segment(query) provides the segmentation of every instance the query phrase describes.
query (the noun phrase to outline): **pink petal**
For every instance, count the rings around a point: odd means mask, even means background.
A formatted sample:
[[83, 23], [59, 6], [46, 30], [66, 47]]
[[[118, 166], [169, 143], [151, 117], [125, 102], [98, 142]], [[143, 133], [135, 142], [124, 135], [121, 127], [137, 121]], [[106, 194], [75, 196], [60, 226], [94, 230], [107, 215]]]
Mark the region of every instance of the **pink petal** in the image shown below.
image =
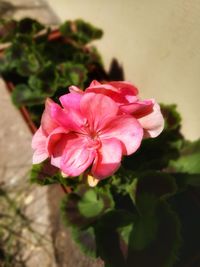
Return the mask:
[[97, 81], [93, 81], [90, 85], [86, 90], [87, 94], [89, 92], [93, 92], [103, 94], [108, 96], [114, 100], [116, 102], [120, 104], [128, 104], [129, 102], [133, 102], [137, 101], [137, 97], [136, 96], [138, 93], [138, 91], [136, 87], [135, 87], [130, 83], [122, 81], [115, 81], [103, 84], [98, 83]]
[[101, 131], [100, 136], [100, 138], [115, 138], [122, 142], [123, 146], [123, 154], [125, 155], [129, 155], [135, 152], [139, 147], [141, 143], [143, 136], [143, 130], [140, 124], [136, 119], [129, 115], [120, 115], [106, 122], [104, 127]]
[[152, 100], [146, 100], [142, 101], [137, 101], [134, 103], [127, 104], [125, 105], [121, 105], [119, 109], [128, 114], [132, 114], [134, 117], [138, 118], [146, 115], [152, 112], [154, 103]]
[[59, 99], [62, 105], [65, 109], [70, 109], [70, 108], [78, 110], [80, 110], [80, 101], [83, 95], [84, 94], [74, 93], [68, 93], [70, 94], [66, 94], [60, 97]]
[[84, 91], [87, 93], [92, 93], [101, 94], [109, 97], [113, 100], [118, 103], [128, 103], [128, 102], [123, 95], [121, 95], [117, 88], [116, 88], [109, 84], [100, 84], [98, 85], [94, 85], [89, 87]]
[[87, 149], [86, 144], [87, 143], [85, 137], [83, 137], [73, 133], [69, 133], [65, 138], [66, 138], [66, 144], [61, 161], [61, 170], [66, 174], [70, 176], [77, 176], [84, 172], [92, 163], [94, 159], [95, 155], [95, 151], [92, 149]]
[[51, 155], [51, 164], [59, 168], [61, 168], [61, 163], [62, 157], [64, 153], [65, 148], [67, 141], [66, 136], [64, 134], [60, 136], [60, 139], [59, 136], [55, 136], [58, 138], [59, 138], [54, 144], [53, 149]]
[[109, 138], [111, 139], [101, 139], [102, 143], [102, 144], [101, 148], [97, 151], [97, 153], [91, 172], [94, 177], [98, 179], [103, 179], [111, 175], [116, 172], [119, 167], [120, 167], [122, 155], [122, 146], [120, 141], [114, 138]]
[[144, 133], [145, 137], [151, 137], [153, 138], [158, 136], [162, 131], [164, 127], [164, 119], [162, 114], [160, 110], [160, 107], [156, 102], [153, 107], [153, 112], [139, 119], [138, 120], [143, 128], [144, 128]]
[[42, 162], [48, 158], [48, 155], [45, 150], [37, 150], [33, 153], [32, 162], [34, 164], [38, 164]]
[[55, 106], [55, 103], [49, 98], [48, 97], [45, 103], [45, 109], [42, 116], [41, 121], [41, 125], [43, 129], [45, 134], [47, 135], [51, 133], [58, 125], [57, 124], [54, 120], [51, 115], [51, 109], [54, 104]]
[[68, 132], [64, 128], [60, 127], [57, 127], [48, 137], [46, 143], [46, 148], [48, 152], [49, 156], [51, 156], [51, 164], [59, 168], [60, 166], [60, 160], [63, 152], [65, 148], [65, 136]]
[[90, 93], [86, 93], [83, 97], [80, 104], [81, 112], [85, 115], [88, 120], [89, 126], [90, 126], [90, 130], [93, 131], [97, 132], [106, 118], [110, 116], [115, 116], [118, 112], [119, 109], [117, 104], [110, 98], [104, 95], [100, 94]]
[[129, 102], [133, 102], [132, 101], [137, 94], [138, 94], [138, 90], [135, 86], [130, 83], [126, 81], [113, 81], [109, 83], [109, 84], [118, 89], [119, 92], [124, 95]]
[[64, 128], [67, 130], [77, 131], [85, 124], [85, 120], [81, 113], [75, 109], [69, 109], [69, 110], [61, 108], [59, 105], [55, 104], [54, 105], [51, 109], [51, 113], [52, 117], [56, 122], [59, 126]]
[[96, 81], [93, 81], [88, 88], [86, 88], [85, 92], [100, 92], [101, 90], [103, 91], [104, 89], [106, 93], [107, 90], [110, 90], [114, 92], [118, 93], [118, 89], [113, 86], [109, 83], [102, 84]]
[[101, 85], [101, 83], [96, 80], [94, 80], [90, 83], [89, 87], [98, 86], [96, 85]]
[[84, 91], [83, 91], [76, 86], [72, 86], [74, 85], [70, 86], [69, 89], [70, 93], [75, 93], [84, 94]]
[[60, 127], [59, 127], [57, 128], [48, 136], [47, 141], [47, 145], [46, 145], [49, 155], [51, 155], [53, 153], [54, 147], [60, 139], [64, 136], [70, 132], [68, 131], [64, 128]]
[[38, 164], [42, 162], [43, 161], [48, 158], [48, 153], [46, 149], [46, 142], [47, 138], [44, 133], [42, 129], [42, 127], [40, 127], [34, 135], [32, 139], [32, 147], [34, 150], [33, 158], [32, 160], [33, 164]]

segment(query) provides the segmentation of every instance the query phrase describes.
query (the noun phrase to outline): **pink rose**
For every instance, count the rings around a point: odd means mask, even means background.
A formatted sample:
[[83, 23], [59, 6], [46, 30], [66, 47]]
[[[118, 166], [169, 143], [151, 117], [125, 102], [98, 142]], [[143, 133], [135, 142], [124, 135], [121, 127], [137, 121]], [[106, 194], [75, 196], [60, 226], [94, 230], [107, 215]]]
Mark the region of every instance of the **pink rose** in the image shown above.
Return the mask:
[[84, 92], [77, 87], [73, 86], [70, 87], [70, 92], [74, 93], [78, 93], [80, 94], [92, 92], [105, 95], [109, 97], [116, 102], [120, 109], [122, 113], [130, 114], [136, 118], [139, 122], [144, 130], [144, 137], [157, 137], [162, 131], [164, 127], [164, 120], [160, 110], [160, 106], [156, 102], [154, 99], [149, 99], [141, 101], [138, 96], [138, 89], [128, 82], [124, 81], [115, 81], [103, 84], [99, 83], [100, 82], [94, 80], [90, 85]]
[[60, 97], [61, 106], [48, 99], [46, 105], [42, 118], [40, 127], [34, 136], [32, 142], [32, 146], [34, 150], [33, 163], [39, 163], [50, 156], [52, 165], [60, 168], [63, 173], [69, 176], [78, 176], [91, 166], [91, 174], [98, 179], [102, 179], [111, 175], [119, 168], [121, 161], [123, 155], [129, 155], [135, 152], [140, 146], [143, 136], [143, 130], [138, 120], [131, 115], [121, 112], [120, 107], [116, 101], [105, 94], [101, 94], [94, 92], [89, 92], [85, 93], [70, 93]]

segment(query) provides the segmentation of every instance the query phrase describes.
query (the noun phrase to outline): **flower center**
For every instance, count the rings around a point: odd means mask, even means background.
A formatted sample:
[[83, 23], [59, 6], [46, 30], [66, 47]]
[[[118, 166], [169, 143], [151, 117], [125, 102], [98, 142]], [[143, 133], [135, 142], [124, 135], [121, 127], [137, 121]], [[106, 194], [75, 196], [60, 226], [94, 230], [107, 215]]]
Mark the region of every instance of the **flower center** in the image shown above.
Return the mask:
[[87, 149], [98, 149], [101, 145], [101, 141], [98, 135], [98, 133], [89, 126], [88, 121], [84, 126], [84, 130], [85, 134], [84, 134], [87, 138], [87, 143], [86, 145]]
[[94, 139], [95, 138], [88, 137], [87, 147], [89, 150], [92, 149], [97, 149], [101, 146], [101, 142], [99, 138], [98, 137]]

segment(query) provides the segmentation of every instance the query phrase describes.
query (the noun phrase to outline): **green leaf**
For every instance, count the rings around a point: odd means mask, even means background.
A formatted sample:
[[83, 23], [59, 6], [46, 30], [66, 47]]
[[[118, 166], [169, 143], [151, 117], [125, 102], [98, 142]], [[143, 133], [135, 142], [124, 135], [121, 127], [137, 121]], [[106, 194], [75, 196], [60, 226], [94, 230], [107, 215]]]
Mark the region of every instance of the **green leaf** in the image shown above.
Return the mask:
[[104, 206], [104, 204], [103, 199], [98, 197], [97, 192], [96, 192], [92, 189], [90, 189], [86, 191], [86, 192], [83, 196], [81, 200], [80, 200], [78, 204], [78, 208], [80, 212], [80, 214], [87, 218], [94, 217], [98, 215], [103, 210]]
[[29, 85], [31, 89], [39, 91], [42, 91], [43, 87], [43, 81], [40, 79], [39, 79], [37, 75], [31, 75], [28, 80], [28, 85]]
[[10, 70], [11, 72], [14, 66], [15, 68], [14, 64], [10, 64], [8, 60], [6, 59], [5, 54], [4, 55], [3, 54], [1, 58], [0, 56], [0, 74], [4, 77], [2, 78], [6, 77], [6, 74], [10, 72]]
[[11, 41], [14, 37], [16, 33], [17, 29], [17, 22], [14, 20], [5, 20], [1, 19], [0, 22], [0, 43], [3, 43]]
[[129, 250], [127, 258], [127, 266], [137, 266], [144, 267], [148, 266], [161, 267], [159, 266], [167, 267], [171, 267], [177, 259], [177, 255], [180, 247], [181, 238], [180, 237], [180, 224], [176, 214], [172, 211], [167, 203], [161, 200], [156, 199], [149, 195], [144, 195], [139, 198], [137, 205], [141, 213], [137, 220], [135, 224], [133, 224], [133, 229], [130, 235], [129, 244]]
[[200, 174], [195, 174], [183, 173], [179, 172], [181, 173], [171, 173], [171, 175], [175, 178], [179, 193], [185, 190], [187, 190], [187, 186], [189, 185], [195, 187], [200, 187]]
[[161, 104], [161, 111], [164, 117], [165, 121], [165, 129], [169, 131], [182, 128], [181, 127], [181, 117], [179, 113], [177, 111], [177, 106], [175, 104], [167, 105]]
[[129, 245], [130, 237], [130, 235], [133, 230], [134, 225], [133, 223], [129, 223], [131, 224], [118, 228], [118, 231], [120, 236], [127, 246]]
[[37, 21], [33, 19], [29, 18], [24, 18], [18, 22], [18, 25], [17, 32], [23, 34], [29, 34], [33, 35], [37, 33], [46, 27], [43, 26], [45, 25], [43, 25]]
[[35, 20], [30, 18], [23, 18], [22, 20], [18, 21], [11, 19], [13, 20], [5, 20], [1, 19], [0, 22], [0, 43], [9, 42], [16, 38], [17, 34], [30, 35], [28, 34], [33, 35], [44, 29], [44, 26], [42, 24]]
[[6, 49], [5, 54], [5, 59], [8, 63], [12, 65], [12, 67], [16, 73], [17, 74], [23, 77], [25, 77], [38, 72], [42, 67], [42, 62], [38, 47], [37, 47], [35, 42], [33, 38], [31, 37], [32, 36], [19, 34], [14, 38], [11, 46]]
[[[123, 218], [127, 218], [125, 210], [115, 214], [115, 211], [111, 211], [101, 218], [100, 219], [95, 227], [97, 252], [97, 256], [99, 256], [105, 261], [105, 266], [114, 267], [130, 267], [134, 266], [143, 267], [149, 266], [160, 267], [172, 267], [177, 258], [177, 254], [179, 250], [180, 242], [180, 226], [179, 221], [175, 213], [170, 209], [169, 205], [165, 202], [147, 194], [140, 197], [140, 199], [138, 203], [141, 213], [137, 215], [132, 215], [123, 221]], [[108, 219], [103, 217], [108, 217], [109, 213], [111, 214]]]
[[40, 92], [36, 91], [34, 91], [29, 87], [25, 84], [20, 84], [15, 87], [13, 92], [12, 93], [12, 99], [13, 103], [17, 106], [26, 105], [36, 105], [44, 102], [46, 95], [42, 95]]
[[182, 244], [178, 257], [178, 263], [174, 266], [179, 267], [185, 266], [192, 267], [199, 267], [199, 247], [200, 233], [199, 229], [200, 221], [199, 211], [200, 213], [199, 203], [200, 197], [200, 193], [199, 189], [190, 187], [185, 190], [174, 196], [169, 200], [171, 205], [178, 215], [181, 222], [181, 226]]
[[200, 174], [184, 174], [185, 176], [185, 178], [187, 182], [187, 184], [195, 187], [200, 187]]
[[132, 213], [126, 210], [118, 209], [113, 209], [111, 210], [110, 210], [102, 216], [100, 220], [98, 222], [98, 226], [104, 228], [105, 226], [108, 230], [112, 228], [114, 229], [118, 229], [118, 228], [130, 225], [135, 219], [135, 214]]
[[155, 197], [154, 196], [150, 196], [146, 194], [141, 195], [138, 199], [137, 197], [137, 202], [136, 204], [139, 210], [139, 215], [136, 220], [134, 224], [132, 233], [131, 234], [131, 240], [129, 245], [131, 249], [140, 250], [142, 250], [150, 244], [156, 239], [158, 227], [158, 219], [156, 216], [157, 201]]
[[34, 53], [28, 52], [29, 53], [24, 53], [23, 56], [17, 64], [17, 72], [22, 76], [28, 76], [35, 73], [39, 71], [41, 67], [41, 65], [37, 57]]
[[134, 222], [134, 215], [124, 210], [111, 210], [99, 219], [97, 224], [95, 228], [96, 242], [97, 252], [97, 256], [99, 256], [105, 261], [105, 266], [114, 267], [127, 267], [126, 260], [126, 255], [128, 251], [128, 246], [127, 241], [129, 238], [130, 231], [132, 227], [132, 223]]
[[49, 161], [48, 160], [40, 164], [34, 164], [32, 167], [30, 174], [30, 182], [32, 183], [36, 183], [42, 185], [48, 185], [58, 183], [66, 185], [65, 184], [67, 179], [63, 178], [60, 173], [59, 169], [51, 165]]
[[34, 75], [30, 75], [28, 81], [28, 85], [24, 84], [20, 84], [16, 86], [13, 92], [13, 100], [14, 104], [18, 106], [23, 105], [29, 106], [43, 104], [46, 98], [49, 97], [53, 96], [55, 92], [57, 89], [58, 83], [57, 85], [58, 76], [57, 71], [56, 73], [54, 66], [50, 63], [48, 61], [38, 73]]
[[179, 186], [180, 190], [184, 190], [188, 187], [186, 186], [189, 185], [196, 187], [200, 187], [200, 140], [198, 140], [193, 142], [185, 141], [182, 148], [181, 152], [181, 156], [176, 160], [170, 161], [169, 168], [168, 166], [168, 170], [176, 179], [176, 181]]
[[95, 258], [96, 256], [96, 242], [95, 231], [93, 227], [91, 227], [84, 229], [80, 229], [75, 227], [73, 228], [72, 229], [72, 237], [76, 243], [79, 247], [81, 251], [87, 255], [87, 256]]
[[59, 80], [59, 84], [64, 87], [71, 85], [76, 85], [82, 87], [87, 77], [87, 70], [82, 64], [78, 64], [73, 62], [65, 62], [67, 63], [63, 63], [58, 66]]
[[30, 76], [28, 82], [29, 85], [36, 93], [39, 92], [47, 97], [51, 97], [56, 91], [58, 87], [58, 74], [56, 71], [55, 67], [49, 62], [47, 62], [43, 67], [37, 74], [33, 75]]
[[176, 181], [174, 177], [171, 175], [167, 173], [161, 172], [154, 172], [150, 171], [152, 172], [146, 172], [142, 174], [138, 174], [138, 178], [134, 180], [133, 181], [127, 188], [128, 191], [132, 199], [136, 202], [138, 197], [140, 197], [140, 195], [148, 193], [150, 195], [154, 196], [158, 198], [164, 197], [165, 198], [172, 195], [176, 193], [177, 189]]
[[139, 178], [135, 179], [132, 184], [128, 187], [128, 191], [131, 197], [136, 205], [140, 215], [137, 219], [134, 225], [134, 232], [132, 240], [132, 245], [134, 249], [139, 250], [144, 249], [149, 244], [153, 242], [157, 235], [159, 220], [156, 216], [156, 212], [159, 199], [162, 199], [170, 196], [176, 193], [177, 189], [176, 181], [174, 177], [166, 173], [158, 172], [147, 172], [140, 175]]
[[172, 267], [177, 258], [180, 245], [180, 224], [176, 214], [171, 210], [169, 205], [164, 201], [159, 199], [154, 196], [147, 194], [141, 194], [137, 201], [138, 214], [132, 214], [125, 211], [115, 210], [109, 212], [100, 218], [95, 226], [96, 243], [97, 251], [97, 256], [99, 256], [105, 261], [105, 266], [114, 267], [128, 267], [137, 266], [144, 267], [148, 266], [161, 267]]
[[[128, 267], [137, 266], [144, 267], [148, 266], [161, 267], [172, 267], [177, 258], [177, 254], [179, 250], [180, 242], [180, 226], [179, 221], [175, 213], [172, 211], [167, 203], [151, 195], [143, 194], [137, 199], [138, 214], [133, 214], [123, 210], [111, 210], [103, 214], [95, 221], [88, 218], [87, 224], [83, 219], [84, 218], [76, 215], [75, 208], [76, 204], [73, 202], [67, 204], [70, 212], [68, 215], [68, 221], [73, 218], [76, 219], [76, 224], [74, 220], [72, 229], [74, 239], [81, 248], [82, 251], [91, 256], [99, 256], [105, 261], [105, 266], [114, 267]], [[77, 203], [81, 200], [73, 194], [74, 199], [76, 199]], [[90, 195], [88, 199], [95, 199], [94, 195]], [[79, 222], [79, 227], [76, 229], [77, 222]], [[66, 204], [62, 207], [66, 210]]]
[[96, 188], [91, 189], [91, 188], [85, 185], [79, 185], [75, 191], [67, 195], [63, 200], [61, 207], [63, 218], [66, 224], [69, 225], [76, 226], [81, 228], [93, 224], [100, 217], [113, 207], [114, 204], [112, 198], [111, 194], [107, 188], [102, 189]]
[[101, 38], [103, 34], [102, 30], [99, 29], [93, 26], [89, 23], [82, 21], [84, 20], [78, 19], [74, 21], [67, 21], [60, 26], [60, 31], [63, 35], [64, 36], [73, 40], [79, 44], [80, 45], [84, 45], [96, 39], [97, 39]]
[[200, 174], [200, 140], [199, 140], [192, 142], [186, 141], [181, 151], [181, 155], [177, 160], [171, 161], [169, 166], [170, 168], [171, 169], [177, 172], [180, 172], [192, 174]]

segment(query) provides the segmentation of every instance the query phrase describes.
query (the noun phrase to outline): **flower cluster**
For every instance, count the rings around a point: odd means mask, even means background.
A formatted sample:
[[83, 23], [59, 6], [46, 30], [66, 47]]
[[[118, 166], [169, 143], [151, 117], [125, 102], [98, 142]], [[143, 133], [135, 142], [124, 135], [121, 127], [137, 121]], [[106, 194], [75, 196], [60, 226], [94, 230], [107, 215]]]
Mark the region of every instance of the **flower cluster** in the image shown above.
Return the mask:
[[144, 137], [155, 137], [159, 135], [163, 129], [164, 121], [159, 106], [154, 99], [150, 99], [141, 101], [138, 96], [138, 90], [132, 84], [123, 81], [117, 82], [116, 81], [102, 84], [94, 80], [87, 89], [83, 91], [74, 86], [69, 87], [70, 93], [60, 97], [61, 106], [49, 99], [46, 100], [45, 109], [41, 121], [41, 125], [35, 134], [32, 141], [32, 147], [34, 151], [33, 160], [33, 164], [40, 163], [49, 157], [51, 160], [51, 164], [59, 168], [66, 176], [78, 176], [89, 168], [91, 175], [97, 179], [103, 179], [111, 175], [120, 167], [122, 156], [134, 153], [140, 146], [141, 142]]

